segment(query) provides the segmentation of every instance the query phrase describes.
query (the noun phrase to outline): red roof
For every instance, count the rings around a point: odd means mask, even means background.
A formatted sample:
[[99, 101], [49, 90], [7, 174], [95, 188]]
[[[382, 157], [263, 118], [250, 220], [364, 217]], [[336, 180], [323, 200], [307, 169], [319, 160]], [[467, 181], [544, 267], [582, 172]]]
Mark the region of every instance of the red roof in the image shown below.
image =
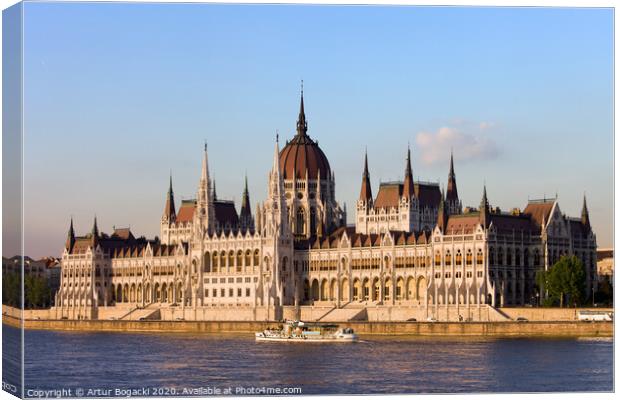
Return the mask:
[[381, 183], [377, 195], [376, 199], [374, 203], [375, 208], [385, 208], [398, 207], [400, 197], [402, 196], [403, 184], [391, 182], [392, 183]]
[[538, 230], [540, 230], [542, 226], [543, 220], [548, 222], [551, 211], [556, 200], [543, 200], [541, 201], [530, 201], [523, 212], [523, 214], [530, 216], [534, 226]]
[[177, 214], [176, 223], [186, 222], [190, 222], [193, 220], [194, 214], [196, 207], [196, 200], [183, 200], [181, 206]]
[[320, 170], [321, 179], [327, 179], [331, 172], [330, 166], [327, 158], [318, 145], [309, 136], [297, 134], [281, 151], [279, 157], [280, 171], [284, 179], [292, 179], [295, 177], [298, 179], [305, 179], [307, 171], [308, 179], [317, 179]]

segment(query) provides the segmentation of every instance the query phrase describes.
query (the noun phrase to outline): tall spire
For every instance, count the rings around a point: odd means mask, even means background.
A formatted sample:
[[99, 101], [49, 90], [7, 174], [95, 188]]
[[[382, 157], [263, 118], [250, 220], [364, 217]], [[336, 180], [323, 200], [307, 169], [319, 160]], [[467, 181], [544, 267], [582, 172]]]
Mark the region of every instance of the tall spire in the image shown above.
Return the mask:
[[242, 223], [248, 227], [251, 222], [251, 205], [249, 195], [248, 182], [247, 175], [246, 173], [245, 180], [245, 184], [242, 199], [240, 214], [241, 219]]
[[302, 79], [301, 86], [301, 94], [300, 109], [298, 118], [297, 123], [297, 135], [302, 136], [307, 136], [307, 124], [304, 107], [303, 86], [303, 81]]
[[167, 195], [166, 202], [162, 219], [169, 223], [175, 222], [176, 218], [176, 214], [175, 207], [173, 190], [172, 183], [172, 175], [170, 175], [170, 179], [169, 188]]
[[581, 221], [583, 225], [589, 229], [590, 227], [589, 212], [587, 207], [586, 196], [584, 192], [582, 211], [581, 214]]
[[483, 195], [480, 204], [480, 221], [485, 228], [487, 225], [488, 220], [490, 212], [490, 208], [489, 203], [487, 198], [486, 185], [485, 183], [483, 190]]
[[196, 229], [213, 229], [215, 221], [212, 193], [211, 190], [211, 182], [209, 170], [207, 144], [205, 140], [204, 151], [202, 162], [202, 167], [197, 196], [197, 211], [195, 214], [198, 223], [194, 224]]
[[94, 248], [98, 242], [99, 236], [99, 232], [97, 224], [97, 218], [95, 214], [94, 221], [91, 233], [91, 241]]
[[414, 185], [412, 173], [410, 148], [408, 144], [406, 166], [404, 183], [403, 190], [403, 196], [409, 198], [413, 197], [414, 193]]
[[448, 179], [447, 190], [446, 198], [449, 200], [458, 200], [458, 194], [455, 176], [454, 169], [453, 154], [451, 149], [450, 160], [450, 167]]
[[366, 150], [364, 160], [364, 170], [362, 178], [362, 183], [359, 200], [363, 201], [372, 202], [372, 193], [369, 174], [368, 165], [367, 154]]
[[216, 183], [215, 179], [213, 179], [213, 180], [213, 191], [212, 189], [213, 193], [213, 201], [217, 201]]
[[70, 253], [72, 250], [73, 246], [75, 242], [75, 236], [72, 217], [71, 217], [69, 230], [68, 233], [65, 247]]
[[448, 210], [445, 205], [444, 196], [444, 190], [442, 189], [440, 202], [438, 212], [438, 217], [437, 224], [443, 233], [447, 233], [445, 231], [447, 226], [448, 216], [449, 215]]

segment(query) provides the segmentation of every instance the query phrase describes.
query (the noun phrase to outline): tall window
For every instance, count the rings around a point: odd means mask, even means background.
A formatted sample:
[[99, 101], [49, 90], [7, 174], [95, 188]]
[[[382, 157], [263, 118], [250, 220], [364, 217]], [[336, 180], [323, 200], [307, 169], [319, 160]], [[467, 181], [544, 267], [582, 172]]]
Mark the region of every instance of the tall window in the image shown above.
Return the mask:
[[299, 235], [304, 235], [305, 233], [305, 213], [304, 209], [301, 207], [297, 209], [296, 226], [296, 234]]
[[316, 228], [316, 210], [313, 206], [311, 209], [310, 207], [310, 233], [311, 235], [315, 235], [317, 233]]

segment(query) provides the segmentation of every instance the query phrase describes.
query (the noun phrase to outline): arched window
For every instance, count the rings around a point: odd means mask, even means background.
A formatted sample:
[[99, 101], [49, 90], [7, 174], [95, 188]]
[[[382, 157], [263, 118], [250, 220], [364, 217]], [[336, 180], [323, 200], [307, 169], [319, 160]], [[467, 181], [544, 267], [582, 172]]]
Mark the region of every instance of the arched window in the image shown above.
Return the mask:
[[311, 209], [310, 207], [310, 235], [314, 235], [317, 234], [316, 225], [316, 210], [313, 206]]
[[435, 256], [435, 266], [440, 266], [441, 264], [441, 256], [439, 252], [440, 251], [436, 251]]
[[[210, 272], [211, 270], [211, 256], [209, 252], [206, 252], [204, 256], [203, 262], [204, 266], [204, 272]], [[180, 271], [179, 272], [180, 274]]]
[[236, 260], [236, 270], [237, 272], [241, 272], [241, 270], [243, 263], [243, 254], [242, 250], [238, 250]]
[[481, 249], [478, 249], [477, 255], [476, 258], [476, 264], [478, 265], [482, 265], [483, 261], [483, 254]]
[[470, 266], [471, 265], [472, 265], [473, 260], [473, 256], [471, 250], [468, 249], [467, 251], [466, 258], [466, 265]]
[[248, 249], [245, 254], [245, 266], [250, 266], [251, 264], [251, 251]]
[[235, 259], [235, 255], [233, 251], [231, 250], [230, 249], [228, 256], [228, 265], [229, 267], [233, 267], [235, 264], [234, 265]]
[[253, 262], [253, 266], [258, 266], [259, 264], [259, 251], [257, 248], [254, 252]]
[[305, 212], [303, 208], [304, 207], [299, 207], [297, 211], [296, 222], [296, 232], [294, 232], [298, 235], [304, 235], [305, 233]]
[[450, 251], [448, 250], [445, 256], [445, 265], [447, 266], [451, 266], [452, 262], [452, 259]]
[[455, 259], [456, 257], [456, 264], [457, 266], [461, 266], [462, 264], [462, 254], [460, 250], [458, 250]]

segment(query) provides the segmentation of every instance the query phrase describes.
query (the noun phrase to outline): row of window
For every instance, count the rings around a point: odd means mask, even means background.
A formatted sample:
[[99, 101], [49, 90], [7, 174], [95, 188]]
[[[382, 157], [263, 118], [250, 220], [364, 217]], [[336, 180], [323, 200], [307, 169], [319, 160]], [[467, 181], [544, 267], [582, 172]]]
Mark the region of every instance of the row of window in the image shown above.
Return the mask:
[[[453, 276], [451, 272], [445, 272], [444, 274], [444, 278], [449, 279]], [[457, 271], [456, 273], [455, 271], [455, 278], [462, 278], [462, 273], [461, 271]], [[473, 276], [473, 272], [471, 271], [466, 271], [466, 277], [468, 278], [472, 278]], [[439, 279], [443, 276], [441, 272], [436, 272], [434, 276], [436, 278], [434, 279]], [[483, 277], [483, 271], [477, 271], [476, 275], [479, 279]]]
[[[224, 288], [219, 289], [215, 288], [211, 290], [209, 289], [205, 289], [205, 297], [212, 297], [218, 297], [218, 292], [220, 297], [227, 297], [226, 295], [228, 292], [228, 297], [235, 297], [235, 291], [236, 293], [236, 297], [242, 297], [243, 292], [242, 288], [237, 288], [236, 291], [232, 288], [229, 288], [228, 291]], [[250, 297], [251, 293], [251, 288], [245, 288], [245, 297]]]
[[[223, 278], [204, 278], [204, 283], [208, 284], [209, 283], [236, 283], [241, 283], [243, 282], [248, 283], [252, 282], [252, 277], [239, 277], [233, 278], [235, 277], [230, 277], [226, 278], [222, 277]], [[258, 283], [258, 277], [254, 277], [253, 281]]]

